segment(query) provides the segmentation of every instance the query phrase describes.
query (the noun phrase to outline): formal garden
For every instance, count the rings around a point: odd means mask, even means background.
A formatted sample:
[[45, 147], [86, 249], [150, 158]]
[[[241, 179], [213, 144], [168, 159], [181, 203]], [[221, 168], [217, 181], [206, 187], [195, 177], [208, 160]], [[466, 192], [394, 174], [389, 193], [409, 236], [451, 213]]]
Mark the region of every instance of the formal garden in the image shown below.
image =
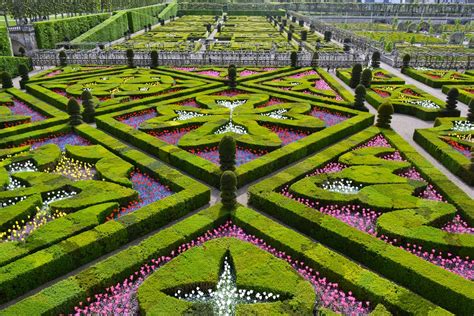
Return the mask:
[[[9, 6], [5, 23], [19, 24], [0, 30], [0, 54], [16, 54], [4, 58], [0, 89], [0, 315], [472, 315], [474, 311], [474, 71], [468, 67], [435, 67], [404, 51], [400, 64], [390, 64], [391, 46], [423, 47], [448, 46], [453, 35], [463, 31], [468, 42], [472, 24], [457, 22], [441, 25], [423, 19], [414, 24], [396, 20], [383, 23], [322, 22], [296, 12], [287, 4], [263, 4], [244, 10], [244, 3], [158, 3], [146, 0], [100, 2], [91, 0], [91, 7], [68, 5], [26, 16], [17, 7]], [[14, 33], [31, 24], [40, 47], [21, 56], [15, 50]], [[458, 61], [466, 65], [466, 54]]]

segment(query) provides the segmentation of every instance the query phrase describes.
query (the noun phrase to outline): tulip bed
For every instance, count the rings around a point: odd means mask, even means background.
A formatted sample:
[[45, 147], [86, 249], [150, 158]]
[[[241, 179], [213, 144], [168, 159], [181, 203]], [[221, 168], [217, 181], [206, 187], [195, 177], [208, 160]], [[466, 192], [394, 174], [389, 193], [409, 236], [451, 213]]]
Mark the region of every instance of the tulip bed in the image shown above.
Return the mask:
[[69, 119], [65, 113], [34, 97], [15, 88], [11, 88], [0, 92], [0, 137], [6, 137], [38, 128], [44, 128], [49, 126], [66, 122]]
[[472, 257], [474, 250], [473, 226], [474, 220], [474, 205], [472, 200], [429, 164], [394, 132], [373, 127], [365, 130], [250, 188], [250, 201], [252, 205], [296, 229], [342, 253], [429, 300], [455, 313], [472, 314], [473, 287], [472, 280], [474, 273]]
[[[387, 84], [391, 85], [400, 84], [402, 85], [406, 83], [404, 80], [394, 75], [388, 71], [381, 68], [372, 69], [372, 79], [371, 84], [378, 85], [383, 85]], [[352, 69], [341, 68], [336, 70], [336, 75], [343, 81], [349, 86], [352, 75]]]
[[47, 129], [41, 129], [20, 135], [2, 138], [0, 145], [0, 202], [2, 206], [0, 217], [0, 275], [0, 301], [4, 303], [21, 295], [28, 291], [118, 248], [158, 227], [162, 226], [209, 202], [209, 190], [204, 186], [137, 151], [129, 148], [113, 138], [87, 125], [80, 125], [73, 130], [67, 125], [58, 125]]
[[474, 75], [468, 72], [464, 73], [458, 71], [450, 70], [439, 70], [420, 68], [422, 69], [412, 68], [411, 67], [403, 70], [405, 74], [423, 83], [435, 88], [440, 88], [445, 85], [470, 85], [474, 84]]
[[[260, 75], [244, 76], [238, 79], [239, 85], [233, 90], [222, 84], [216, 88], [163, 101], [101, 116], [97, 120], [98, 127], [134, 145], [214, 186], [218, 185], [220, 172], [217, 146], [225, 131], [234, 131], [237, 144], [237, 175], [241, 186], [306, 155], [311, 151], [336, 141], [347, 135], [370, 125], [373, 119], [371, 115], [349, 109], [349, 103], [341, 98], [318, 74], [309, 74], [307, 69], [296, 70], [286, 69], [287, 74], [276, 73], [286, 70], [271, 70]], [[258, 84], [258, 80], [269, 82], [273, 76], [280, 76], [289, 81], [296, 80], [305, 84], [308, 90], [320, 93], [321, 95], [287, 91], [269, 86]], [[313, 89], [314, 81], [324, 81], [326, 90]], [[348, 93], [341, 89], [341, 94], [347, 98]], [[188, 73], [195, 73], [196, 69]], [[230, 112], [232, 107], [232, 120]]]
[[465, 118], [438, 118], [435, 123], [433, 128], [425, 129], [419, 129], [415, 130], [414, 139], [417, 143], [425, 149], [451, 171], [470, 185], [474, 185], [474, 174], [470, 167], [470, 163], [471, 151], [473, 146], [472, 139], [474, 132], [474, 123], [470, 122]]
[[373, 84], [367, 91], [366, 99], [368, 103], [377, 108], [386, 100], [390, 100], [396, 113], [412, 115], [423, 120], [433, 120], [440, 115], [445, 108], [445, 103], [413, 85], [377, 85]]
[[[74, 313], [83, 315], [95, 312], [133, 314], [137, 312], [155, 314], [212, 313], [241, 299], [248, 302], [234, 306], [236, 313], [265, 314], [269, 313], [310, 314], [314, 311], [326, 313], [339, 312], [344, 314], [387, 313], [387, 309], [400, 313], [428, 312], [446, 314], [446, 310], [440, 308], [416, 294], [360, 266], [326, 247], [247, 208], [238, 207], [231, 213], [217, 205], [187, 218], [131, 247], [109, 257], [80, 272], [41, 291], [4, 310], [5, 315], [29, 313], [40, 314]], [[237, 279], [227, 281], [238, 289], [245, 290], [245, 297], [228, 300], [217, 299], [210, 303], [203, 298], [209, 289], [219, 286], [217, 280], [227, 260]], [[185, 293], [194, 294], [193, 298], [185, 299]], [[225, 295], [229, 296], [229, 292], [218, 292]], [[249, 256], [257, 260], [248, 260]]]

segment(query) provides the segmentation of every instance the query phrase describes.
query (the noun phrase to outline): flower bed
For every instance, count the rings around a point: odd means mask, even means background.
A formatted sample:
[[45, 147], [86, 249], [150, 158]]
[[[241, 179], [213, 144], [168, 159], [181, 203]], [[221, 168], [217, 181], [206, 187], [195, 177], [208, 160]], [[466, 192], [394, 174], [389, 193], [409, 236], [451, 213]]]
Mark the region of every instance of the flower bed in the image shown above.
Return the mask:
[[[402, 86], [406, 82], [402, 79], [381, 68], [372, 69], [372, 79], [371, 84], [378, 85], [382, 85], [387, 84], [392, 85], [401, 84]], [[340, 68], [336, 70], [336, 75], [343, 81], [348, 85], [350, 84], [352, 69], [350, 68]]]
[[413, 85], [376, 85], [374, 84], [368, 89], [366, 98], [369, 104], [377, 108], [386, 100], [389, 99], [392, 104], [396, 113], [399, 113], [412, 115], [424, 120], [433, 120], [442, 113], [445, 108], [445, 103]]
[[[319, 133], [328, 131], [325, 137], [343, 137], [340, 132], [343, 124], [356, 128], [372, 118], [368, 115], [338, 107], [333, 107], [278, 93], [263, 93], [259, 90], [242, 86], [233, 90], [222, 88], [209, 90], [204, 93], [192, 94], [155, 105], [143, 107], [117, 113], [113, 115], [102, 116], [97, 119], [98, 126], [133, 143], [137, 146], [213, 185], [218, 185], [219, 174], [217, 145], [224, 134], [229, 133], [233, 134], [239, 147], [238, 154], [238, 166], [239, 186], [266, 173], [277, 164], [283, 166], [282, 156], [295, 158], [321, 141]], [[338, 130], [337, 136], [332, 134], [331, 129]], [[358, 123], [348, 123], [352, 120]], [[294, 149], [287, 151], [293, 145]]]
[[[364, 315], [374, 309], [378, 311], [389, 310], [396, 313], [415, 313], [422, 311], [445, 313], [447, 312], [415, 294], [385, 279], [321, 245], [261, 215], [243, 207], [238, 207], [232, 214], [222, 210], [218, 204], [157, 233], [136, 246], [125, 250], [12, 306], [5, 310], [6, 315], [18, 313], [66, 313], [89, 314], [124, 313], [135, 316], [137, 309], [151, 313], [167, 313], [180, 314], [184, 312], [198, 311], [210, 313], [215, 309], [233, 306], [237, 312], [258, 313], [280, 313], [289, 308], [299, 314], [307, 314], [314, 310], [327, 313], [331, 311]], [[251, 304], [233, 300], [229, 292], [219, 291], [229, 300], [206, 300], [202, 297], [217, 283], [246, 290], [245, 294], [252, 299]], [[70, 289], [66, 296], [60, 296], [60, 288]], [[248, 254], [259, 260], [248, 261]], [[45, 296], [50, 299], [39, 304]], [[87, 283], [82, 281], [93, 275]], [[261, 300], [266, 304], [254, 304]], [[218, 281], [220, 275], [227, 277]], [[355, 297], [365, 300], [359, 302]]]
[[[254, 186], [250, 190], [250, 200], [251, 204], [291, 226], [328, 245], [438, 304], [453, 311], [467, 308], [459, 300], [472, 300], [463, 295], [473, 286], [471, 282], [456, 274], [472, 279], [472, 268], [473, 236], [470, 232], [474, 219], [472, 200], [435, 170], [392, 131], [370, 128]], [[332, 186], [334, 180], [344, 180]]]
[[474, 174], [470, 168], [470, 151], [473, 146], [472, 139], [474, 132], [473, 124], [468, 122], [465, 118], [441, 118], [436, 120], [434, 127], [427, 129], [415, 129], [414, 140], [453, 173], [458, 176], [469, 185], [474, 185]]
[[459, 95], [458, 100], [467, 105], [473, 100], [474, 100], [474, 85], [443, 85], [442, 88], [442, 92], [446, 94], [449, 93], [447, 92], [453, 88], [454, 88], [458, 89], [459, 93]]
[[[1, 301], [5, 302], [18, 296], [33, 288], [70, 271], [152, 230], [178, 218], [209, 201], [209, 191], [201, 185], [135, 150], [131, 150], [111, 137], [86, 125], [80, 125], [73, 134], [69, 126], [61, 126], [2, 139], [0, 153], [0, 180], [6, 189], [0, 192], [0, 201], [9, 203], [4, 208], [0, 217], [0, 228], [7, 233], [1, 235], [4, 241], [0, 243]], [[60, 258], [68, 258], [66, 263]], [[35, 275], [34, 280], [27, 275]], [[7, 202], [13, 200], [13, 204]]]
[[432, 87], [436, 88], [440, 88], [445, 85], [470, 85], [474, 84], [474, 76], [467, 73], [464, 73], [452, 70], [453, 71], [441, 70], [423, 69], [411, 68], [412, 67], [404, 69], [404, 73], [409, 76]]

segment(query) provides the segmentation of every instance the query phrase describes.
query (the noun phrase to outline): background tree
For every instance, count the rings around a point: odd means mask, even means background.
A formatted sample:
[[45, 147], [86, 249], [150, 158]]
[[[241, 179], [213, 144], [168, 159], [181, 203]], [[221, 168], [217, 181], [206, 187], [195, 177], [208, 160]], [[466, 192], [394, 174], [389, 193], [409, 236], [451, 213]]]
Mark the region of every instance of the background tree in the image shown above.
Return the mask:
[[94, 104], [92, 95], [89, 90], [84, 90], [81, 96], [83, 109], [84, 109], [82, 115], [84, 119], [85, 122], [89, 123], [93, 123], [95, 120], [95, 106]]
[[372, 55], [371, 64], [372, 68], [380, 68], [380, 60], [381, 56], [379, 51], [374, 51]]
[[71, 98], [68, 103], [67, 106], [67, 111], [70, 116], [70, 124], [73, 126], [79, 125], [82, 123], [82, 119], [80, 111], [80, 106], [75, 98]]
[[21, 89], [25, 89], [26, 88], [26, 84], [29, 80], [29, 71], [27, 66], [23, 64], [20, 64], [18, 68], [19, 69], [19, 73], [21, 77], [20, 84]]
[[361, 111], [368, 111], [364, 104], [364, 103], [366, 99], [366, 91], [365, 87], [361, 84], [360, 84], [356, 87], [355, 92], [355, 96], [354, 100], [355, 100], [354, 104], [354, 108]]
[[358, 63], [353, 66], [351, 73], [351, 78], [349, 84], [349, 85], [351, 88], [355, 88], [360, 84], [362, 71], [362, 65]]
[[360, 83], [366, 88], [370, 88], [371, 83], [372, 79], [372, 71], [368, 68], [367, 68], [363, 70]]
[[290, 57], [291, 67], [295, 68], [297, 67], [298, 59], [298, 55], [296, 51], [292, 51], [290, 55]]
[[392, 103], [388, 100], [386, 100], [379, 106], [378, 111], [377, 121], [375, 125], [378, 127], [383, 128], [390, 128], [390, 125], [394, 111], [394, 109]]
[[133, 49], [130, 48], [126, 50], [126, 55], [127, 59], [128, 67], [133, 68], [134, 66], [134, 53]]
[[223, 171], [228, 171], [226, 170], [234, 171], [236, 163], [236, 144], [235, 140], [232, 136], [226, 135], [221, 140], [219, 144], [219, 151], [220, 169]]
[[237, 179], [235, 174], [233, 171], [227, 170], [222, 173], [220, 181], [221, 201], [225, 208], [231, 209], [236, 206]]

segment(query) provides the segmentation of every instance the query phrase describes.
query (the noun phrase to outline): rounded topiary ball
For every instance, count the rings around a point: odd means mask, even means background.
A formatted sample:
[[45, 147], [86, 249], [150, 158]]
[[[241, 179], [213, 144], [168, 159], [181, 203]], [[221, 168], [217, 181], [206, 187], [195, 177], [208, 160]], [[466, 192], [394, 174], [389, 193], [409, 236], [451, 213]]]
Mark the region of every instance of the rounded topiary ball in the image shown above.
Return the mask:
[[221, 201], [225, 208], [233, 208], [237, 203], [236, 199], [237, 185], [237, 179], [235, 173], [229, 170], [222, 173], [220, 181], [221, 197]]
[[390, 128], [391, 119], [394, 112], [394, 110], [393, 106], [391, 102], [387, 100], [380, 105], [378, 109], [378, 113], [376, 125], [377, 127], [386, 128]]

